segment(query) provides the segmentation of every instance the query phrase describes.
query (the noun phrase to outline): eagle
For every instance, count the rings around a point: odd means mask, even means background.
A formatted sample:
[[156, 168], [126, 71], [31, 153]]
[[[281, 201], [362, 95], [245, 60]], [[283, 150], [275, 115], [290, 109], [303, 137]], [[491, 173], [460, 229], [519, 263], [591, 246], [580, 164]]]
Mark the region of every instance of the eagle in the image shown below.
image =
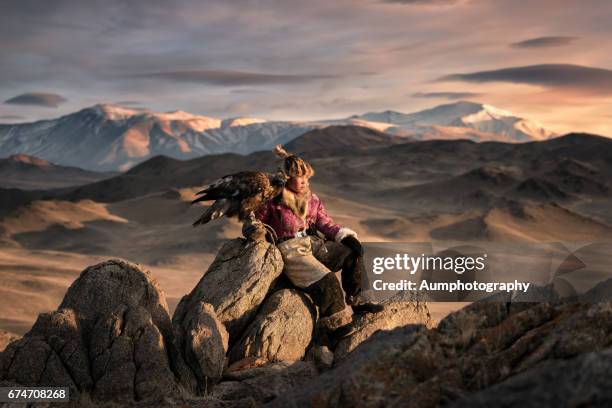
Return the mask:
[[280, 193], [285, 185], [286, 178], [280, 174], [249, 171], [244, 171], [233, 174], [226, 175], [215, 181], [195, 195], [199, 196], [190, 203], [193, 204], [204, 201], [215, 201], [212, 205], [206, 209], [202, 216], [193, 223], [194, 227], [205, 224], [212, 220], [222, 217], [237, 217], [239, 221], [252, 223], [256, 223], [254, 213], [266, 202]]

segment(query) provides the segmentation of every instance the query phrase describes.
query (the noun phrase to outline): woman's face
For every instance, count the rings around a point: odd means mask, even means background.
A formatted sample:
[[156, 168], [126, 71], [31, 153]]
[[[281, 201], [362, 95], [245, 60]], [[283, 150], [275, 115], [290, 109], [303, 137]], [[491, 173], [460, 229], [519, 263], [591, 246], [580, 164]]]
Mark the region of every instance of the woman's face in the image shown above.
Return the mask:
[[309, 186], [309, 182], [308, 177], [304, 176], [298, 177], [291, 177], [287, 182], [287, 187], [294, 192], [298, 194], [303, 194], [308, 190]]

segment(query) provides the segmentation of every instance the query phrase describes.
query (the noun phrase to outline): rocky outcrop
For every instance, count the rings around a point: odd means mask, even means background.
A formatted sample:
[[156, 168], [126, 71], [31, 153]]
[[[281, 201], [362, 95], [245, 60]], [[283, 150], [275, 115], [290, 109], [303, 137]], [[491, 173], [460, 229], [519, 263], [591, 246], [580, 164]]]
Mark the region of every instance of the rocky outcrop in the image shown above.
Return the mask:
[[269, 402], [282, 395], [292, 388], [302, 386], [315, 378], [317, 371], [313, 363], [302, 361], [294, 362], [281, 362], [271, 363], [258, 367], [227, 374], [224, 379], [227, 381], [222, 382], [216, 386], [213, 392], [212, 397], [219, 400], [226, 401], [244, 400], [246, 398], [250, 397], [259, 403]]
[[172, 402], [180, 400], [186, 391], [194, 388], [195, 378], [176, 351], [174, 332], [164, 295], [154, 278], [148, 272], [133, 264], [118, 260], [112, 260], [85, 269], [70, 287], [58, 310], [40, 315], [33, 327], [24, 337], [10, 344], [0, 357], [0, 379], [25, 385], [70, 386], [72, 400], [112, 401], [126, 403], [135, 401], [150, 402]]
[[[282, 258], [276, 247], [264, 242], [252, 242], [236, 239], [225, 244], [204, 276], [193, 290], [181, 300], [171, 321], [163, 292], [149, 272], [127, 262], [112, 260], [87, 268], [70, 287], [57, 311], [40, 315], [32, 330], [21, 339], [12, 342], [0, 358], [0, 382], [5, 384], [70, 386], [72, 402], [115, 403], [166, 406], [184, 402], [194, 406], [249, 406], [275, 400], [292, 388], [312, 382], [319, 370], [330, 370], [334, 358], [333, 350], [314, 341], [316, 310], [308, 295], [279, 278], [283, 268]], [[346, 339], [341, 352], [346, 355], [375, 331], [389, 329], [417, 317], [419, 310], [405, 305], [389, 305], [379, 318], [358, 318], [351, 339]]]
[[301, 389], [295, 389], [272, 402], [273, 407], [293, 406], [300, 407], [313, 406], [322, 407], [385, 406], [391, 396], [404, 392], [419, 382], [426, 373], [435, 371], [436, 358], [432, 358], [433, 354], [432, 345], [428, 340], [426, 327], [421, 325], [413, 325], [390, 331], [381, 331], [360, 346], [347, 358], [333, 369], [324, 373]]
[[254, 317], [272, 285], [282, 272], [283, 266], [281, 254], [275, 246], [265, 242], [256, 242], [238, 238], [227, 242], [219, 251], [214, 261], [191, 293], [183, 297], [177, 307], [173, 317], [174, 324], [181, 326], [188, 312], [193, 308], [198, 308], [201, 302], [210, 304], [214, 308], [217, 318], [223, 323], [229, 334], [231, 342], [239, 337], [242, 332]]
[[144, 307], [138, 305], [132, 306], [121, 304], [108, 316], [100, 319], [92, 330], [89, 351], [91, 375], [93, 383], [92, 396], [94, 400], [123, 402], [149, 400], [157, 401], [178, 398], [181, 392], [172, 371], [164, 339], [158, 327], [154, 324], [150, 314]]
[[0, 330], [0, 352], [1, 352], [12, 342], [20, 338], [20, 336], [14, 333], [4, 330]]
[[[284, 406], [290, 403], [297, 407], [311, 406], [314, 402], [321, 407], [342, 407], [347, 406], [434, 407], [451, 403], [478, 391], [485, 390], [516, 376], [518, 382], [507, 384], [505, 391], [512, 394], [512, 385], [523, 384], [518, 377], [540, 366], [544, 376], [564, 361], [587, 353], [612, 348], [612, 303], [504, 303], [478, 302], [452, 314], [441, 321], [438, 328], [429, 330], [423, 325], [411, 325], [376, 333], [349, 354], [333, 369], [323, 374], [303, 388], [295, 389], [272, 402], [271, 406]], [[531, 386], [526, 388], [544, 390], [544, 387]], [[494, 402], [492, 390], [487, 401]], [[549, 395], [545, 397], [554, 402], [554, 397]], [[594, 367], [597, 373], [602, 369]]]
[[490, 387], [482, 391], [464, 396], [450, 406], [455, 408], [488, 407], [492, 406], [533, 408], [546, 407], [559, 407], [566, 406], [583, 407], [610, 406], [612, 402], [612, 350], [608, 349], [604, 351], [588, 353], [566, 360], [551, 360]]
[[57, 311], [41, 314], [31, 330], [21, 338], [12, 341], [0, 355], [0, 385], [26, 385], [69, 386], [74, 406], [86, 403], [131, 406], [257, 407], [267, 403], [273, 407], [412, 407], [516, 405], [537, 406], [577, 405], [584, 406], [609, 406], [612, 402], [610, 378], [612, 363], [612, 303], [607, 298], [612, 280], [571, 301], [530, 303], [508, 302], [496, 297], [470, 305], [445, 317], [432, 329], [427, 306], [408, 293], [384, 303], [382, 312], [355, 316], [351, 327], [338, 342], [317, 336], [315, 310], [310, 297], [278, 278], [283, 265], [277, 250], [268, 244], [228, 241], [205, 276], [188, 296], [183, 298], [171, 322], [162, 289], [145, 269], [116, 259], [87, 268], [71, 286]]
[[209, 304], [199, 301], [188, 310], [181, 324], [176, 326], [177, 343], [184, 359], [198, 378], [198, 394], [206, 394], [221, 377], [226, 363], [226, 355], [228, 348], [229, 336], [222, 322], [218, 319], [213, 307]]
[[309, 298], [302, 292], [290, 289], [284, 289], [273, 293], [264, 303], [256, 318], [247, 328], [241, 338], [232, 348], [230, 355], [230, 363], [247, 358], [259, 358], [269, 361], [295, 361], [303, 359], [307, 348], [311, 342], [316, 314], [314, 306]]
[[395, 301], [383, 304], [383, 311], [376, 313], [369, 313], [356, 316], [353, 324], [351, 333], [347, 336], [340, 340], [335, 349], [334, 358], [336, 362], [342, 361], [348, 354], [378, 331], [383, 330], [391, 330], [403, 326], [411, 324], [422, 324], [429, 326], [431, 322], [431, 318], [427, 307], [425, 303], [416, 301]]

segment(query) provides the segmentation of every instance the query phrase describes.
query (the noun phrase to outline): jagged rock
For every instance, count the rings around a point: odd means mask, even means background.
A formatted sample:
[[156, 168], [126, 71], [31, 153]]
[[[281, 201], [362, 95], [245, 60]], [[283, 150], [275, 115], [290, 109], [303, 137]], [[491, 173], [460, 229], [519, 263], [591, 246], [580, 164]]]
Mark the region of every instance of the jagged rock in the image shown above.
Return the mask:
[[423, 324], [427, 326], [431, 323], [431, 318], [426, 303], [415, 301], [395, 301], [383, 304], [383, 310], [377, 313], [366, 313], [361, 315], [357, 315], [352, 325], [351, 333], [339, 341], [334, 352], [334, 358], [336, 362], [342, 361], [349, 353], [379, 330], [390, 330], [410, 324]]
[[177, 306], [172, 321], [177, 325], [181, 325], [188, 311], [202, 302], [212, 304], [218, 318], [225, 326], [230, 336], [230, 344], [239, 337], [242, 331], [254, 317], [258, 308], [263, 301], [276, 278], [282, 273], [283, 265], [281, 254], [275, 246], [266, 242], [255, 242], [239, 238], [230, 241], [223, 245], [210, 267], [191, 293], [183, 297]]
[[589, 353], [567, 360], [555, 360], [546, 362], [539, 366], [524, 372], [479, 392], [465, 396], [450, 406], [457, 408], [470, 407], [488, 407], [492, 406], [503, 407], [559, 407], [563, 406], [584, 407], [607, 407], [612, 406], [612, 350], [608, 349], [604, 351]]
[[229, 336], [223, 324], [218, 319], [212, 306], [200, 301], [195, 304], [186, 314], [181, 324], [177, 329], [178, 343], [182, 345], [182, 350], [185, 360], [196, 374], [201, 385], [200, 393], [207, 393], [213, 384], [217, 382], [222, 376], [225, 365], [228, 346]]
[[0, 352], [1, 352], [12, 342], [22, 337], [14, 333], [4, 330], [0, 330]]
[[601, 349], [612, 345], [612, 302], [591, 304], [571, 303], [551, 304], [547, 303], [537, 304], [514, 313], [510, 310], [509, 316], [497, 326], [482, 330], [474, 342], [459, 353], [458, 367], [467, 380], [466, 385], [472, 391], [484, 388], [548, 359], [570, 358], [580, 354]]
[[222, 382], [217, 385], [214, 390], [212, 396], [217, 399], [229, 401], [243, 399], [247, 397], [253, 397], [256, 401], [264, 403], [272, 400], [282, 395], [288, 390], [294, 387], [299, 387], [311, 380], [316, 376], [317, 372], [313, 362], [295, 361], [297, 362], [280, 362], [272, 363], [259, 367], [236, 372], [226, 375], [227, 381]]
[[[341, 407], [345, 406], [434, 407], [448, 404], [470, 394], [487, 388], [551, 361], [568, 359], [612, 346], [612, 303], [502, 303], [477, 302], [444, 318], [437, 329], [429, 330], [423, 325], [412, 325], [376, 333], [350, 353], [335, 367], [304, 387], [290, 391], [273, 402], [271, 406], [311, 406], [314, 400], [319, 407]], [[542, 386], [537, 390], [550, 394], [541, 398], [554, 402], [556, 389]], [[532, 392], [528, 390], [521, 399], [528, 399]], [[512, 388], [509, 384], [506, 389], [509, 394]], [[520, 388], [513, 391], [520, 395]]]
[[104, 402], [111, 401], [126, 403], [135, 401], [157, 403], [180, 400], [188, 389], [192, 389], [196, 380], [176, 350], [174, 334], [164, 294], [150, 273], [136, 265], [118, 260], [111, 260], [85, 269], [69, 288], [58, 310], [40, 315], [31, 330], [20, 339], [10, 344], [0, 357], [0, 380], [11, 381], [24, 385], [70, 386], [72, 400]]
[[351, 353], [347, 358], [333, 369], [322, 374], [314, 380], [299, 389], [295, 388], [271, 402], [270, 407], [283, 407], [287, 406], [302, 407], [316, 406], [321, 407], [377, 407], [384, 406], [399, 394], [404, 392], [423, 380], [424, 376], [431, 375], [436, 371], [439, 360], [431, 342], [429, 341], [427, 327], [420, 325], [412, 325], [399, 328], [392, 331], [382, 331], [377, 333]]
[[283, 289], [272, 294], [264, 303], [256, 318], [245, 331], [242, 337], [232, 348], [230, 352], [230, 362], [235, 362], [249, 357], [261, 358], [268, 361], [294, 361], [301, 360], [304, 356], [307, 348], [311, 341], [316, 313], [314, 306], [311, 301], [304, 293], [289, 289]]

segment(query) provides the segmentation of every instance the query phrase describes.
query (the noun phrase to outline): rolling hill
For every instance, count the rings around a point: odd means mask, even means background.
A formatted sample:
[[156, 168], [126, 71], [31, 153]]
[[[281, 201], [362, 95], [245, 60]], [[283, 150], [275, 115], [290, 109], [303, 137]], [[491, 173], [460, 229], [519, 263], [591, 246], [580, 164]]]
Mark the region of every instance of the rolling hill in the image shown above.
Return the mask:
[[60, 166], [35, 157], [22, 154], [16, 154], [4, 159], [0, 159], [0, 187], [7, 188], [17, 188], [25, 190], [49, 189], [67, 187], [88, 184], [103, 179], [111, 177], [117, 173], [110, 172], [103, 173], [83, 170], [75, 167]]

